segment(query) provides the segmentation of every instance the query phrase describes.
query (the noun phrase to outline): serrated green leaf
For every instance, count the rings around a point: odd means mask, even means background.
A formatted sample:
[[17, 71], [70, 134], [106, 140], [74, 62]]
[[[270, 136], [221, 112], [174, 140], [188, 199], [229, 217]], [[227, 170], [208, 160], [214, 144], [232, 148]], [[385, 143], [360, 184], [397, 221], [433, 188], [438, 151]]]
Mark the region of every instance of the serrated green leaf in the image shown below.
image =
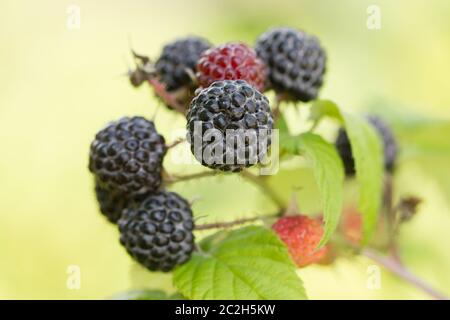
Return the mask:
[[131, 290], [119, 293], [110, 298], [113, 300], [182, 300], [183, 298], [182, 294], [177, 293], [169, 295], [165, 292], [161, 290], [154, 290], [144, 289], [142, 290]]
[[367, 120], [357, 116], [348, 114], [343, 114], [346, 129], [351, 145], [353, 157], [355, 161], [356, 178], [360, 185], [359, 192], [359, 209], [363, 216], [363, 243], [367, 243], [376, 226], [378, 215], [380, 209], [382, 197], [384, 169], [383, 162], [383, 149], [380, 138], [374, 128], [369, 124]]
[[[323, 236], [318, 247], [325, 245], [333, 233], [337, 228], [342, 209], [343, 199], [343, 193], [344, 171], [342, 162], [334, 147], [318, 135], [311, 133], [307, 133], [296, 136], [290, 136], [285, 120], [281, 117], [279, 122], [283, 129], [280, 129], [280, 146], [283, 152], [298, 155], [303, 155], [310, 159], [313, 165], [314, 175], [320, 191], [323, 208], [323, 214], [325, 226]], [[328, 107], [330, 111], [332, 106]]]
[[324, 233], [318, 247], [324, 246], [338, 226], [343, 204], [343, 194], [344, 172], [343, 165], [341, 160], [333, 145], [332, 145], [316, 134], [306, 133], [298, 136], [298, 142], [299, 150], [303, 152], [305, 156], [311, 160], [313, 165], [314, 174], [321, 196], [323, 208], [323, 215], [325, 224]]
[[250, 226], [228, 232], [224, 235], [223, 231], [207, 238], [206, 243], [201, 242], [200, 246], [203, 252], [195, 252], [189, 261], [175, 270], [173, 280], [175, 285], [182, 294], [190, 299], [307, 299], [302, 282], [295, 272], [295, 266], [291, 260], [286, 247], [273, 232], [266, 228], [258, 226]]
[[324, 116], [328, 116], [337, 120], [343, 124], [349, 137], [353, 156], [355, 160], [356, 178], [359, 185], [359, 196], [358, 207], [363, 216], [363, 228], [364, 232], [363, 243], [367, 243], [375, 228], [382, 200], [382, 192], [383, 188], [382, 181], [384, 173], [383, 168], [383, 152], [380, 138], [373, 127], [363, 118], [341, 112], [338, 106], [334, 102], [327, 100], [317, 100], [312, 104], [311, 113], [311, 119], [317, 121]]

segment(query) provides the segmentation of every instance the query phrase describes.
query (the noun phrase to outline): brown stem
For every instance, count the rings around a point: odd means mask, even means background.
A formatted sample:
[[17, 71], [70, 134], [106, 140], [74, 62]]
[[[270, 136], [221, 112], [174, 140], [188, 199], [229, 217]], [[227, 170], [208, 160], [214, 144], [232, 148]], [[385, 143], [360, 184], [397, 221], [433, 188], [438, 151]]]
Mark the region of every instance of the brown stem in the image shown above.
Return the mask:
[[203, 171], [205, 172], [200, 172], [186, 175], [178, 176], [171, 176], [166, 178], [166, 184], [173, 184], [179, 182], [191, 180], [199, 178], [211, 176], [218, 175], [217, 172], [213, 171]]
[[176, 111], [184, 115], [185, 115], [186, 111], [186, 108], [180, 103], [177, 100], [174, 96], [167, 92], [164, 85], [155, 78], [151, 78], [147, 80], [151, 86], [152, 86], [155, 92], [164, 102], [165, 103], [171, 107]]
[[204, 230], [222, 228], [229, 228], [234, 226], [243, 224], [257, 221], [258, 220], [264, 220], [264, 219], [276, 217], [276, 215], [267, 215], [265, 216], [258, 216], [250, 218], [246, 218], [238, 219], [233, 221], [225, 222], [221, 222], [205, 224], [198, 225], [194, 228], [197, 230]]
[[176, 146], [186, 141], [186, 139], [184, 138], [180, 138], [174, 141], [170, 144], [166, 146], [168, 150], [169, 149], [174, 148]]
[[280, 116], [281, 114], [280, 106], [282, 101], [283, 100], [281, 95], [276, 95], [275, 100], [275, 102], [272, 113], [273, 115], [274, 122], [276, 122]]
[[428, 284], [413, 274], [408, 270], [400, 263], [395, 259], [388, 256], [384, 256], [373, 250], [368, 248], [367, 248], [362, 251], [363, 255], [377, 263], [383, 266], [394, 274], [398, 276], [412, 285], [421, 290], [427, 293], [435, 299], [442, 300], [448, 300], [448, 297], [434, 289]]
[[255, 175], [248, 171], [244, 170], [241, 172], [241, 176], [246, 179], [253, 183], [261, 188], [266, 195], [277, 205], [281, 212], [285, 207], [285, 203], [270, 186], [265, 179]]

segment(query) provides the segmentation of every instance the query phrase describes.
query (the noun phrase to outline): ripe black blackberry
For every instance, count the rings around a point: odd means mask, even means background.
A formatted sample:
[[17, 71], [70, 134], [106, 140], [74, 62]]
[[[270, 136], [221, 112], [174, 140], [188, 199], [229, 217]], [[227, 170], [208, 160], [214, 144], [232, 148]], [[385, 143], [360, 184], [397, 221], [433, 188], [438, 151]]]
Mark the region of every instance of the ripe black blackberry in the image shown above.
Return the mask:
[[191, 37], [182, 38], [165, 46], [161, 55], [155, 65], [156, 71], [162, 83], [166, 85], [166, 90], [170, 92], [183, 88], [191, 89], [194, 85], [191, 75], [195, 75], [197, 62], [201, 54], [211, 46], [209, 42], [203, 38], [191, 36]]
[[305, 32], [289, 28], [276, 28], [263, 33], [258, 39], [256, 43], [255, 49], [259, 58], [264, 61], [268, 68], [268, 88], [272, 88], [279, 93], [283, 95], [285, 99], [307, 102], [316, 98], [323, 82], [323, 77], [326, 70], [326, 55], [317, 38], [307, 34]]
[[110, 123], [107, 127], [98, 132], [90, 147], [89, 168], [95, 175], [102, 188], [119, 193], [126, 196], [133, 196], [150, 192], [157, 190], [161, 183], [161, 171], [163, 158], [166, 152], [166, 148], [164, 139], [156, 130], [153, 122], [147, 120], [142, 117], [125, 117], [117, 121]]
[[225, 80], [215, 82], [209, 87], [204, 89], [192, 100], [187, 118], [188, 139], [191, 145], [191, 150], [197, 160], [205, 166], [215, 169], [236, 172], [259, 162], [264, 158], [270, 145], [270, 134], [273, 127], [273, 120], [268, 99], [244, 80]]
[[157, 270], [165, 272], [171, 271], [176, 266], [185, 263], [189, 258], [194, 249], [194, 237], [193, 233], [194, 225], [192, 214], [189, 203], [184, 199], [175, 193], [163, 191], [151, 195], [138, 206], [138, 207], [124, 210], [121, 217], [118, 222], [120, 234], [120, 241], [130, 255], [141, 264], [150, 270], [155, 271]]
[[[384, 148], [384, 167], [387, 172], [392, 173], [394, 169], [398, 148], [397, 143], [389, 126], [381, 119], [375, 116], [368, 116], [368, 120], [373, 126], [381, 137]], [[355, 174], [355, 166], [350, 143], [348, 136], [344, 128], [340, 128], [338, 134], [335, 144], [338, 152], [343, 162], [347, 176], [351, 176]]]
[[95, 192], [96, 196], [100, 209], [101, 213], [112, 223], [117, 223], [124, 209], [134, 206], [148, 196], [147, 194], [139, 195], [132, 197], [127, 196], [120, 193], [114, 190], [108, 190], [104, 188], [96, 181], [95, 188]]

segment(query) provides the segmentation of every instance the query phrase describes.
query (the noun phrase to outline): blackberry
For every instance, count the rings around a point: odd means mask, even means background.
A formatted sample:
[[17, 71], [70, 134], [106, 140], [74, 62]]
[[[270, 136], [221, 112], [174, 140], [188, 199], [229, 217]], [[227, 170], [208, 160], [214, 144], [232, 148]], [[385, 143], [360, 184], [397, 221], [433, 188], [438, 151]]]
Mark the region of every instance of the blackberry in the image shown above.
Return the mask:
[[122, 215], [118, 222], [120, 234], [120, 241], [127, 251], [134, 259], [153, 272], [157, 270], [165, 272], [171, 271], [176, 266], [185, 263], [189, 258], [194, 249], [194, 237], [193, 233], [194, 225], [191, 208], [187, 201], [175, 193], [163, 191], [151, 195], [138, 206], [138, 207], [124, 210]]
[[161, 183], [161, 177], [162, 161], [166, 152], [166, 148], [164, 139], [156, 130], [153, 122], [147, 120], [142, 117], [125, 117], [117, 121], [110, 123], [107, 127], [98, 132], [90, 147], [89, 169], [96, 177], [101, 186], [107, 190], [114, 191], [126, 196], [133, 196], [150, 192], [157, 190]]
[[326, 55], [317, 38], [307, 34], [305, 32], [289, 28], [278, 28], [267, 31], [258, 38], [255, 48], [258, 57], [263, 60], [268, 67], [268, 87], [272, 88], [286, 99], [307, 102], [316, 98], [323, 82], [323, 77], [326, 70]]
[[161, 55], [155, 65], [156, 71], [162, 83], [165, 84], [166, 90], [170, 92], [183, 88], [192, 88], [194, 84], [189, 72], [195, 75], [196, 65], [201, 54], [211, 46], [209, 42], [203, 38], [190, 36], [168, 44], [164, 47]]
[[[398, 147], [397, 143], [388, 125], [378, 117], [374, 116], [368, 116], [368, 120], [373, 126], [379, 134], [382, 139], [384, 148], [384, 166], [386, 171], [392, 173], [394, 170]], [[355, 168], [354, 161], [351, 149], [351, 145], [347, 134], [344, 128], [340, 128], [338, 134], [335, 145], [340, 156], [343, 161], [344, 166], [347, 176], [351, 176], [355, 174]]]
[[132, 197], [126, 196], [116, 191], [111, 191], [101, 187], [100, 183], [96, 182], [95, 187], [95, 192], [96, 196], [100, 209], [101, 213], [112, 223], [117, 223], [124, 209], [131, 207], [135, 205], [149, 195], [144, 194]]
[[248, 167], [261, 161], [267, 153], [270, 142], [270, 134], [273, 127], [273, 120], [268, 99], [244, 80], [225, 80], [215, 82], [209, 87], [204, 89], [192, 100], [187, 117], [188, 140], [191, 145], [191, 150], [198, 161], [209, 168], [235, 172], [241, 171], [244, 167]]
[[257, 56], [254, 50], [243, 43], [228, 43], [223, 45], [209, 49], [202, 54], [197, 65], [197, 78], [200, 86], [205, 88], [215, 81], [222, 80], [244, 80], [253, 86], [258, 90], [263, 90], [265, 85], [266, 70], [265, 66]]

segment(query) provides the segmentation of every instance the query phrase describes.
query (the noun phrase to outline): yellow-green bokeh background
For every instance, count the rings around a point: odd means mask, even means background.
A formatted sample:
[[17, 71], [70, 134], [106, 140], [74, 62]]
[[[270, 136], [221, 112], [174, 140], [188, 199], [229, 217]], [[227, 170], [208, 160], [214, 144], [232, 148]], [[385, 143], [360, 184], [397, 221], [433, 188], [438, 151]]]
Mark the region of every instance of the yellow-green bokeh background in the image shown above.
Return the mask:
[[[331, 98], [350, 111], [363, 112], [376, 101], [391, 101], [401, 115], [395, 118], [404, 124], [410, 113], [443, 121], [450, 118], [450, 40], [450, 1], [365, 0], [197, 1], [154, 1], [21, 0], [0, 2], [0, 298], [89, 298], [100, 299], [129, 288], [145, 287], [171, 289], [169, 276], [150, 275], [136, 267], [118, 244], [117, 230], [99, 216], [92, 190], [92, 181], [87, 169], [88, 146], [96, 131], [107, 122], [121, 116], [138, 114], [153, 117], [157, 103], [147, 88], [133, 89], [122, 75], [126, 69], [125, 58], [129, 60], [129, 37], [137, 51], [156, 57], [165, 42], [187, 34], [201, 34], [217, 44], [231, 40], [253, 42], [257, 35], [271, 25], [288, 25], [305, 29], [317, 35], [329, 53], [328, 73], [322, 97]], [[403, 142], [403, 157], [396, 181], [399, 193], [419, 195], [425, 199], [418, 216], [402, 230], [400, 245], [406, 262], [414, 272], [442, 291], [450, 295], [450, 235], [450, 194], [449, 151], [441, 146], [448, 143], [448, 125], [440, 123], [418, 137], [426, 142], [415, 146], [415, 130], [403, 125], [398, 130]], [[368, 261], [361, 257], [351, 261], [341, 260], [331, 267], [311, 267], [300, 271], [310, 298], [428, 298], [425, 294], [384, 272], [380, 291], [366, 288]], [[201, 197], [194, 207], [197, 216], [208, 215], [204, 220], [225, 219], [270, 211], [270, 203], [251, 186], [232, 178], [225, 178], [219, 183], [210, 179], [178, 185], [176, 190], [189, 199]], [[303, 187], [299, 193], [303, 210], [312, 211], [319, 207], [310, 170], [293, 168], [275, 177], [283, 186], [284, 198], [289, 198], [289, 186]], [[158, 128], [170, 139], [173, 131], [184, 126], [180, 117], [161, 108], [156, 118]], [[382, 29], [377, 31], [366, 29], [366, 10], [369, 4], [379, 4], [382, 15]], [[81, 8], [81, 27], [77, 31], [66, 28], [67, 8], [71, 3]], [[66, 286], [68, 265], [78, 265], [81, 269], [81, 290], [69, 290]], [[188, 169], [168, 163], [173, 172]], [[374, 106], [383, 113], [384, 103], [380, 102]]]

